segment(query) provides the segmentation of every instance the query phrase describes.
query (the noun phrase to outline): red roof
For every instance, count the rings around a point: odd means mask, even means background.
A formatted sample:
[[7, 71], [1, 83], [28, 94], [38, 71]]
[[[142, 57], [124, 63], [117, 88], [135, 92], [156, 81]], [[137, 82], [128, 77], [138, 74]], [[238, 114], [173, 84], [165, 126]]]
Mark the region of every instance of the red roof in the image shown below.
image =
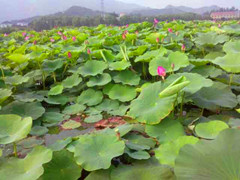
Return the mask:
[[215, 12], [211, 13], [211, 16], [237, 16], [238, 14], [238, 12], [236, 11], [230, 11], [226, 12]]

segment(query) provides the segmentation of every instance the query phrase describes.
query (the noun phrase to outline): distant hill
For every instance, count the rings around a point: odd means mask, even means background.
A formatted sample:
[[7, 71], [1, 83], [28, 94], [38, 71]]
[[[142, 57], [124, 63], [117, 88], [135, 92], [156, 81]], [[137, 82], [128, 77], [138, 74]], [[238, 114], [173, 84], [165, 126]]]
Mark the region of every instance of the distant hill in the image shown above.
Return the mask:
[[209, 12], [213, 10], [217, 10], [221, 8], [217, 6], [202, 7], [200, 8], [192, 8], [184, 6], [174, 6], [170, 5], [168, 6], [167, 6], [163, 9], [153, 9], [151, 8], [139, 10], [134, 11], [130, 14], [139, 14], [143, 16], [155, 16], [159, 15], [174, 14], [191, 13], [199, 14], [203, 14], [207, 12]]
[[74, 16], [97, 16], [101, 15], [101, 11], [95, 11], [88, 8], [77, 6], [73, 6], [68, 9], [66, 11], [54, 14], [55, 15], [59, 15]]

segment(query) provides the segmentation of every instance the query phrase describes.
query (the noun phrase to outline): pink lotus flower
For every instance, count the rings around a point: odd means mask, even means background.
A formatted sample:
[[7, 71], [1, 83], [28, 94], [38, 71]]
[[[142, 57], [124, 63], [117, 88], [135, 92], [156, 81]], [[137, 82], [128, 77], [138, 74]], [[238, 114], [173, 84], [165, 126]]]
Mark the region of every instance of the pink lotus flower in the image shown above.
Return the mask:
[[221, 28], [221, 24], [218, 24], [218, 27]]
[[173, 30], [170, 28], [168, 28], [168, 32], [171, 33], [173, 33]]
[[34, 39], [33, 44], [36, 45], [37, 43], [36, 39], [35, 41]]
[[27, 41], [31, 38], [28, 36], [27, 36], [25, 37], [25, 41]]
[[186, 51], [186, 46], [183, 44], [181, 48], [181, 51]]
[[62, 32], [58, 31], [58, 35], [62, 36], [63, 35]]
[[125, 40], [126, 38], [126, 34], [122, 34], [122, 39]]
[[6, 33], [5, 32], [4, 37], [7, 37], [9, 35]]
[[22, 32], [22, 36], [26, 36], [27, 33], [26, 32]]
[[129, 26], [129, 24], [127, 24], [126, 27], [127, 29]]
[[156, 40], [157, 43], [161, 42], [160, 41], [159, 37], [157, 37]]
[[171, 65], [172, 70], [174, 70], [175, 66], [175, 64], [173, 62]]
[[155, 18], [154, 19], [154, 23], [155, 25], [159, 23], [159, 20]]
[[165, 68], [161, 67], [163, 66], [158, 66], [157, 73], [158, 71], [158, 75], [162, 77], [163, 80], [166, 75], [166, 71]]
[[87, 54], [90, 55], [91, 54], [91, 50], [89, 49], [87, 49]]
[[71, 52], [68, 52], [68, 57], [69, 59], [73, 57], [72, 56]]
[[30, 37], [34, 37], [35, 36], [31, 34]]
[[50, 40], [52, 43], [56, 41], [52, 38], [50, 38]]
[[74, 35], [72, 38], [73, 41], [76, 41], [76, 37]]
[[63, 40], [67, 40], [67, 36], [63, 35], [62, 38]]

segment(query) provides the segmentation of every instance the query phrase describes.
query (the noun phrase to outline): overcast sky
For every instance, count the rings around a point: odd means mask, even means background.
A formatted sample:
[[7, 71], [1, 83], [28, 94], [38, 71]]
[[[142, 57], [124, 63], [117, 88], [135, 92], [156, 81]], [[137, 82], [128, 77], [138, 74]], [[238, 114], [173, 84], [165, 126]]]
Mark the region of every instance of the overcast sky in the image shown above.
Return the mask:
[[125, 2], [129, 2], [138, 4], [154, 8], [163, 8], [168, 5], [172, 5], [179, 6], [183, 5], [184, 6], [199, 7], [212, 5], [216, 5], [222, 7], [227, 7], [234, 6], [238, 8], [240, 8], [240, 0], [119, 0]]

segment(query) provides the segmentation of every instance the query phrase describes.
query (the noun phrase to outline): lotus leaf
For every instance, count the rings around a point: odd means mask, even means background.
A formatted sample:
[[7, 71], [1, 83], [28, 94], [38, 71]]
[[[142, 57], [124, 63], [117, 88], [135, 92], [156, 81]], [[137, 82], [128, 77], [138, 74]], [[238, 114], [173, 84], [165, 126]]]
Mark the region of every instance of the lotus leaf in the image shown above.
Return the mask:
[[0, 112], [2, 114], [14, 114], [18, 115], [22, 117], [32, 117], [33, 120], [35, 120], [42, 116], [44, 114], [45, 110], [42, 106], [41, 103], [37, 102], [27, 103], [14, 101], [6, 106], [4, 106]]
[[14, 142], [15, 142], [24, 138], [27, 137], [27, 136], [31, 129], [32, 125], [32, 118], [29, 117], [23, 118], [17, 115], [0, 115], [0, 144], [8, 144]]
[[135, 92], [135, 88], [128, 86], [117, 84], [113, 85], [112, 87], [107, 94], [108, 95], [110, 99], [114, 100], [118, 100], [122, 102], [127, 102], [133, 100], [137, 95], [136, 90]]
[[8, 89], [1, 89], [0, 87], [0, 104], [6, 100], [6, 99], [12, 95], [12, 91]]
[[240, 52], [238, 53], [229, 53], [225, 56], [224, 57], [220, 57], [214, 60], [213, 63], [220, 66], [223, 69], [228, 72], [235, 73], [240, 73]]
[[90, 87], [99, 86], [103, 86], [109, 83], [109, 81], [110, 83], [112, 79], [110, 75], [106, 73], [103, 73], [103, 74], [93, 77], [92, 76], [89, 80], [89, 82], [87, 82], [87, 86]]
[[65, 105], [69, 100], [67, 96], [60, 95], [58, 96], [49, 96], [49, 97], [44, 99], [44, 101], [48, 103], [49, 104], [57, 105], [62, 104], [60, 105]]
[[35, 126], [33, 127], [32, 128], [30, 134], [34, 136], [40, 136], [44, 135], [49, 131], [48, 128], [41, 126]]
[[43, 70], [46, 72], [50, 73], [55, 71], [63, 66], [63, 60], [61, 59], [58, 59], [54, 60], [45, 60], [42, 65]]
[[65, 130], [70, 130], [79, 128], [81, 125], [81, 123], [76, 121], [70, 120], [65, 122], [60, 126]]
[[223, 47], [223, 50], [227, 53], [240, 53], [240, 41], [234, 41], [232, 42], [226, 42]]
[[79, 139], [72, 143], [68, 148], [71, 152], [74, 152], [74, 156], [76, 160], [77, 163], [82, 166], [85, 170], [90, 171], [92, 171], [102, 169], [107, 169], [110, 167], [112, 158], [122, 155], [124, 153], [124, 149], [125, 147], [124, 142], [118, 139], [114, 130], [108, 129], [103, 131], [99, 131], [95, 133], [79, 136]]
[[15, 100], [23, 102], [31, 102], [38, 101], [40, 102], [44, 100], [44, 96], [37, 92], [25, 92], [21, 94], [18, 94], [14, 95]]
[[82, 113], [86, 108], [86, 106], [79, 104], [76, 104], [68, 106], [63, 110], [63, 114], [74, 115], [80, 113]]
[[200, 90], [191, 97], [194, 103], [200, 107], [205, 108], [211, 110], [215, 110], [219, 107], [233, 108], [237, 106], [238, 102], [237, 101], [236, 95], [231, 92], [233, 91], [230, 90], [228, 85], [223, 84], [219, 82], [214, 82], [212, 87], [205, 87]]
[[7, 76], [5, 79], [5, 83], [11, 85], [15, 86], [28, 82], [30, 78], [29, 77], [25, 77], [20, 75], [15, 75], [13, 76]]
[[239, 162], [240, 156], [239, 152], [240, 146], [240, 131], [236, 129], [227, 129], [222, 131], [216, 139], [211, 141], [207, 141], [201, 140], [197, 144], [193, 145], [187, 145], [183, 147], [180, 151], [179, 155], [176, 160], [175, 171], [178, 180], [190, 180], [194, 179], [203, 180], [212, 179], [210, 180], [229, 179], [239, 179], [240, 175], [240, 167]]
[[209, 122], [196, 124], [198, 125], [195, 127], [195, 131], [197, 135], [198, 136], [202, 138], [209, 139], [215, 139], [221, 131], [225, 130], [225, 129], [229, 128], [227, 124], [225, 122], [221, 121], [211, 121]]
[[53, 89], [52, 87], [48, 93], [49, 96], [53, 96], [61, 94], [63, 92], [63, 88], [65, 88], [61, 85], [57, 85], [53, 87]]
[[[158, 66], [161, 66], [165, 68], [167, 73], [174, 71], [176, 71], [180, 69], [180, 68], [187, 67], [189, 65], [189, 61], [187, 56], [183, 53], [179, 52], [173, 52], [169, 54], [168, 58], [164, 57], [157, 57], [150, 61], [149, 66], [149, 71], [152, 76], [156, 76], [158, 75], [157, 70]], [[174, 69], [172, 69], [172, 64], [174, 64]]]
[[82, 66], [78, 69], [78, 73], [85, 77], [88, 76], [95, 76], [99, 74], [102, 74], [105, 69], [107, 69], [107, 65], [108, 66], [105, 62], [101, 61], [91, 60], [93, 61], [88, 61]]
[[174, 179], [174, 175], [170, 168], [156, 163], [146, 163], [148, 162], [143, 163], [139, 162], [140, 163], [135, 163], [132, 165], [122, 165], [112, 171], [111, 176], [111, 180], [124, 180], [122, 179], [128, 180], [132, 179], [145, 180], [172, 180]]
[[130, 85], [134, 86], [139, 84], [140, 80], [140, 77], [135, 73], [131, 71], [127, 70], [123, 71], [122, 71], [116, 74], [115, 74], [113, 78], [114, 82], [118, 83], [127, 84], [125, 85]]
[[173, 141], [179, 137], [182, 136], [186, 135], [185, 134], [183, 126], [177, 120], [173, 120], [168, 118], [165, 118], [160, 124], [154, 125], [146, 125], [145, 131], [149, 136], [157, 138], [160, 144], [167, 143], [165, 142]]
[[48, 162], [52, 159], [52, 151], [42, 146], [37, 146], [23, 159], [11, 158], [6, 161], [0, 162], [0, 176], [2, 179], [21, 180], [36, 180], [43, 174], [44, 170], [42, 166], [44, 164]]
[[109, 69], [112, 71], [116, 70], [117, 71], [122, 71], [126, 69], [131, 66], [131, 63], [127, 61], [124, 60], [115, 62], [109, 64]]
[[207, 32], [209, 33], [199, 33], [197, 38], [195, 40], [196, 43], [200, 45], [216, 45], [222, 43], [223, 43], [229, 40], [229, 37], [223, 34], [219, 35], [217, 33], [211, 32]]
[[15, 53], [16, 54], [12, 54], [9, 56], [7, 58], [12, 61], [19, 64], [22, 64], [26, 62], [30, 59], [29, 55], [26, 55]]
[[88, 90], [82, 92], [80, 96], [77, 99], [77, 103], [82, 104], [80, 103], [88, 105], [89, 106], [94, 106], [102, 102], [103, 98], [103, 95], [101, 91], [96, 91], [92, 89], [88, 89]]
[[143, 89], [140, 95], [137, 99], [132, 101], [130, 107], [129, 115], [137, 120], [142, 123], [151, 124], [156, 124], [160, 123], [163, 119], [169, 115], [173, 109], [176, 96], [174, 95], [169, 97], [163, 98], [158, 97], [160, 92], [161, 92], [162, 86], [161, 82], [157, 82], [157, 83], [152, 84]]
[[185, 145], [188, 144], [194, 144], [198, 142], [198, 139], [192, 136], [182, 136], [178, 138], [175, 141], [171, 141], [161, 145], [158, 149], [155, 150], [155, 155], [157, 159], [158, 159], [161, 164], [165, 164], [167, 165], [174, 166], [175, 164], [175, 160], [177, 157], [181, 148]]
[[53, 157], [51, 161], [46, 164], [43, 165], [44, 169], [44, 174], [38, 179], [41, 180], [51, 180], [49, 179], [55, 180], [53, 179], [60, 180], [77, 180], [81, 175], [82, 168], [78, 165], [76, 163], [74, 159], [73, 154], [66, 150], [62, 150], [58, 152], [53, 152]]
[[82, 82], [82, 78], [78, 76], [80, 75], [77, 74], [73, 74], [73, 75], [68, 77], [64, 80], [63, 80], [62, 84], [64, 88], [73, 88], [75, 86], [79, 85], [80, 82]]

